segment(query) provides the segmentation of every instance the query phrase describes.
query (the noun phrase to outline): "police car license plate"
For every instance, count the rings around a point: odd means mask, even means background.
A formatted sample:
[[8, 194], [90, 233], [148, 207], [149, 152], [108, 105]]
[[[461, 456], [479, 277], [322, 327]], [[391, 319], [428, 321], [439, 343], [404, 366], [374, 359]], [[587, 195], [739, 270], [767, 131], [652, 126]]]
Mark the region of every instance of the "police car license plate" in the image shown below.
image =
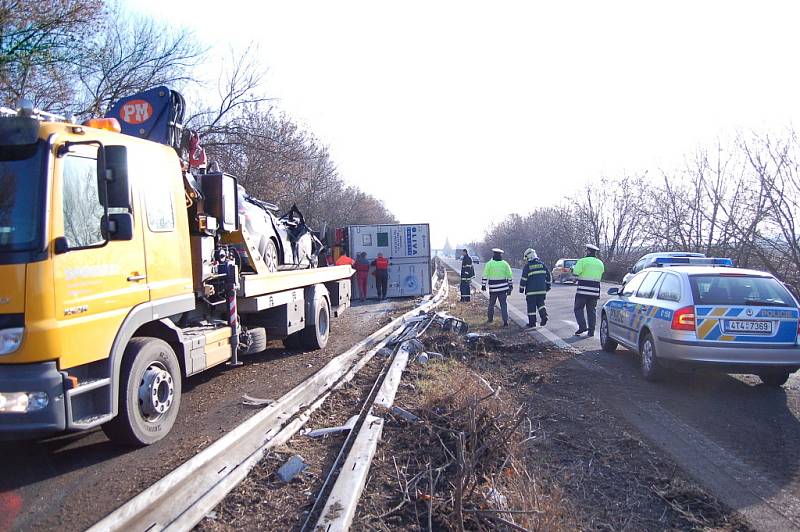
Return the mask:
[[724, 328], [725, 332], [738, 333], [749, 333], [772, 334], [772, 321], [760, 320], [726, 320], [724, 323]]

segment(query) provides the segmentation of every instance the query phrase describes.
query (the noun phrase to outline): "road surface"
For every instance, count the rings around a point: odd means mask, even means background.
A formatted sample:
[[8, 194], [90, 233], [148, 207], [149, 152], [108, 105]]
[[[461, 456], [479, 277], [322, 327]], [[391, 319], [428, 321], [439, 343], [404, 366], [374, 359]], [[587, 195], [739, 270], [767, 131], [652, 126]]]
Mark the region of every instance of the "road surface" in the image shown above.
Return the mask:
[[[572, 309], [575, 287], [571, 285], [553, 285], [545, 303], [550, 317], [547, 326], [530, 333], [540, 339], [552, 341], [577, 353], [572, 364], [576, 381], [585, 386], [667, 453], [701, 484], [722, 501], [739, 511], [758, 530], [800, 530], [800, 374], [794, 374], [786, 385], [778, 389], [762, 385], [757, 377], [708, 373], [672, 373], [661, 383], [643, 381], [638, 371], [638, 357], [623, 348], [613, 355], [600, 350], [598, 338], [574, 337], [576, 325]], [[509, 300], [511, 318], [519, 324], [528, 323], [524, 296], [517, 291], [521, 270], [514, 269], [515, 290]], [[475, 265], [477, 293], [483, 268], [482, 263]], [[446, 259], [447, 264], [460, 272], [460, 261]], [[606, 298], [606, 283], [598, 310]]]

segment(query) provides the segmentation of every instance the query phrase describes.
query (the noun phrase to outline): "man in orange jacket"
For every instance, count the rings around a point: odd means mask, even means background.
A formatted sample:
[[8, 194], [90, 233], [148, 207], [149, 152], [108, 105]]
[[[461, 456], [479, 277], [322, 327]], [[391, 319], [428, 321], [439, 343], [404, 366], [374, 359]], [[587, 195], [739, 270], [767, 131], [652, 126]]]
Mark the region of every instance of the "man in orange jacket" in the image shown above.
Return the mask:
[[345, 253], [347, 252], [342, 252], [342, 253], [336, 261], [335, 264], [336, 266], [347, 265], [352, 266], [355, 262], [355, 260], [350, 257]]
[[376, 285], [378, 297], [379, 300], [385, 299], [387, 295], [388, 279], [388, 269], [390, 265], [389, 260], [384, 257], [382, 253], [378, 253], [376, 259], [372, 261], [371, 265], [375, 267], [375, 271], [373, 273], [376, 279]]

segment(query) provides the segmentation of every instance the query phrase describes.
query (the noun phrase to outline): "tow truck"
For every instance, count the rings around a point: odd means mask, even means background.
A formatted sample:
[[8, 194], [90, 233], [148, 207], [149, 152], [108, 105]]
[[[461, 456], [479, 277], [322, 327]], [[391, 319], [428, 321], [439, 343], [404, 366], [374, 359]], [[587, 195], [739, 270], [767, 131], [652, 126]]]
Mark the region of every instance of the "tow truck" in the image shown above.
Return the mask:
[[28, 439], [100, 427], [113, 442], [147, 446], [167, 436], [178, 414], [183, 380], [219, 364], [239, 365], [239, 357], [264, 350], [268, 337], [315, 349], [327, 345], [330, 320], [350, 306], [350, 266], [322, 267], [276, 271], [259, 251], [263, 235], [250, 233], [240, 216], [237, 178], [222, 171], [210, 171], [196, 133], [182, 126], [184, 99], [168, 87], [158, 87], [118, 101], [107, 115], [80, 124], [33, 108], [30, 104], [0, 110], [0, 439]]

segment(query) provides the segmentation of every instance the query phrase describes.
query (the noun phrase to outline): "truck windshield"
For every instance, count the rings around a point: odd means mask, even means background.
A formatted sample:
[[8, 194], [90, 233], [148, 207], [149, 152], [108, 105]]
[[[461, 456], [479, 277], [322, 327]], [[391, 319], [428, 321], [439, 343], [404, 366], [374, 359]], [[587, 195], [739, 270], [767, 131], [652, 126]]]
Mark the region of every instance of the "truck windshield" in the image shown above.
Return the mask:
[[45, 143], [41, 141], [34, 145], [16, 146], [0, 146], [0, 252], [33, 251], [41, 247], [44, 204], [43, 206]]

